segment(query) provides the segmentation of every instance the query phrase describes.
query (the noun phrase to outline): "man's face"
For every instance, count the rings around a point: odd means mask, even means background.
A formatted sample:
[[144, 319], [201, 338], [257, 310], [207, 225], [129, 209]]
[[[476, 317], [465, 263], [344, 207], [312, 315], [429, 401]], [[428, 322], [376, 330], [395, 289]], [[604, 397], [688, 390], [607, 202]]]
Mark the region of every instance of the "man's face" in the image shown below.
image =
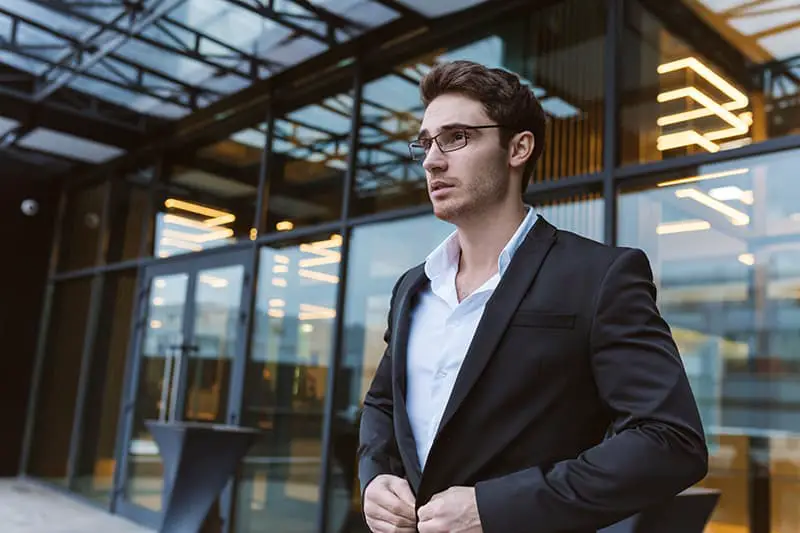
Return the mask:
[[[508, 151], [503, 148], [499, 141], [501, 130], [497, 128], [482, 129], [465, 129], [466, 146], [453, 151], [442, 151], [436, 142], [432, 143], [423, 163], [426, 174], [429, 195], [437, 217], [454, 223], [466, 216], [473, 215], [503, 201], [509, 193], [510, 177], [508, 162]], [[420, 139], [429, 139], [446, 131], [439, 139], [445, 145], [444, 139], [449, 137], [455, 146], [463, 144], [462, 134], [451, 131], [466, 126], [481, 126], [495, 124], [487, 115], [480, 102], [459, 94], [444, 94], [433, 100], [426, 109], [420, 129]]]

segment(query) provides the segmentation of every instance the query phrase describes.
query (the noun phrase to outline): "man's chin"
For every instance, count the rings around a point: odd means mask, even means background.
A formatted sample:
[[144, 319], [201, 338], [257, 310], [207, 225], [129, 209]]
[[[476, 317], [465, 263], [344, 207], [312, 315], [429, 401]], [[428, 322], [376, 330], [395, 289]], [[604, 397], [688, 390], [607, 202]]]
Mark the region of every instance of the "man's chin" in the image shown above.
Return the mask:
[[442, 201], [444, 202], [433, 202], [433, 211], [435, 216], [441, 220], [452, 223], [457, 219], [462, 211], [461, 206], [453, 202]]

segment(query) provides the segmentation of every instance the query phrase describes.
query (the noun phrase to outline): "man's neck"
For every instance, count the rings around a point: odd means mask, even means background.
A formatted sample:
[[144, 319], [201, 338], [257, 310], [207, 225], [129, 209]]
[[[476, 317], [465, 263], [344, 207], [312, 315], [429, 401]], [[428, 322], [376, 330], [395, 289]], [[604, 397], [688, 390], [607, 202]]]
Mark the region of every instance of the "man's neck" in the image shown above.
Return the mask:
[[495, 209], [484, 212], [468, 221], [458, 224], [458, 235], [461, 252], [459, 264], [459, 272], [463, 274], [493, 274], [497, 269], [499, 255], [525, 218], [526, 212], [524, 204], [519, 200], [509, 205], [502, 205]]

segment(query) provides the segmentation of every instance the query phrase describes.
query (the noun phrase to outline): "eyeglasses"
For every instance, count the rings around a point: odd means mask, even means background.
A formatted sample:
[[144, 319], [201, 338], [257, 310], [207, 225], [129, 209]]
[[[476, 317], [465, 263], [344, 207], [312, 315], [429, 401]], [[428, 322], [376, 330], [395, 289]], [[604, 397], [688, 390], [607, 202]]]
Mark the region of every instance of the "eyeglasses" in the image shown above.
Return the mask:
[[430, 138], [421, 138], [409, 143], [409, 149], [412, 160], [419, 161], [424, 160], [428, 152], [435, 142], [441, 152], [452, 152], [465, 147], [468, 142], [467, 130], [473, 130], [493, 128], [504, 128], [507, 126], [499, 125], [481, 125], [479, 126], [461, 126], [445, 129], [435, 136]]

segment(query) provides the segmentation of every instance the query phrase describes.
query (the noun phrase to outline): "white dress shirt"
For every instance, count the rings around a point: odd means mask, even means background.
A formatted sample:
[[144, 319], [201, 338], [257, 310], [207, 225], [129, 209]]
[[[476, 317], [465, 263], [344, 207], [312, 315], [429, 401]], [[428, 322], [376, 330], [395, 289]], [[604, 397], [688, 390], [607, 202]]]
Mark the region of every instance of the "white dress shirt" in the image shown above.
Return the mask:
[[456, 231], [430, 253], [425, 262], [425, 273], [431, 281], [428, 288], [422, 291], [417, 304], [412, 313], [408, 344], [406, 405], [411, 426], [415, 438], [420, 468], [424, 468], [429, 452], [461, 366], [488, 301], [519, 246], [536, 221], [534, 210], [527, 206], [527, 215], [500, 254], [498, 260], [498, 272], [459, 304], [455, 283], [460, 257], [460, 246]]

